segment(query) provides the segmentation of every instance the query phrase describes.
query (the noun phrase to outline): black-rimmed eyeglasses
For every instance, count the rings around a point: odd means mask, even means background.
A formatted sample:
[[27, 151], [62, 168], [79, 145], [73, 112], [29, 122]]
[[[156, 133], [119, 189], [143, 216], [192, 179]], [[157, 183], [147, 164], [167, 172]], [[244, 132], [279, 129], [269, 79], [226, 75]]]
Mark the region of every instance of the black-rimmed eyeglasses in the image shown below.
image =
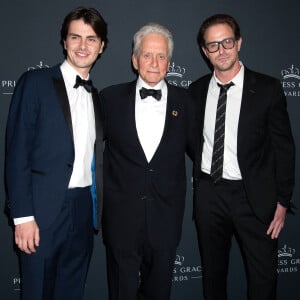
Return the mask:
[[207, 49], [209, 53], [213, 53], [218, 51], [221, 44], [224, 49], [232, 49], [235, 45], [236, 39], [234, 38], [227, 38], [221, 41], [218, 41], [212, 42], [205, 44], [205, 48]]

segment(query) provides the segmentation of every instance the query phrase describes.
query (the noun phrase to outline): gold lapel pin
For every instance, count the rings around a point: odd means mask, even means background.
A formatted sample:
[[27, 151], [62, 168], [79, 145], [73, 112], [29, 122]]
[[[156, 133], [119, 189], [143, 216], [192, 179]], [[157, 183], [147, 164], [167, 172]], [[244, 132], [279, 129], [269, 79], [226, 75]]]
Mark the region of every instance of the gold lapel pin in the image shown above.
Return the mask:
[[172, 112], [172, 116], [177, 117], [178, 115], [178, 111], [174, 110]]

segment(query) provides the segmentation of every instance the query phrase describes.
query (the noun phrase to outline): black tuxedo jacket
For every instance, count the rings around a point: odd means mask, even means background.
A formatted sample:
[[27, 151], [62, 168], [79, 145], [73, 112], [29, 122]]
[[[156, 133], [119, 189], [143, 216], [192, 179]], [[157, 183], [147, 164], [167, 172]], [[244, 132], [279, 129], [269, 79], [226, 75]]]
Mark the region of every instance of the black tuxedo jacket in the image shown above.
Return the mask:
[[[60, 68], [58, 65], [52, 68], [26, 72], [21, 77], [15, 89], [10, 108], [7, 124], [6, 159], [6, 176], [9, 204], [12, 218], [34, 216], [40, 228], [45, 229], [53, 223], [62, 206], [73, 168], [74, 156], [74, 147], [71, 116], [68, 98]], [[96, 159], [95, 170], [97, 181], [97, 189], [98, 203], [94, 203], [94, 226], [98, 227], [101, 215], [102, 187], [102, 170], [103, 135], [102, 122], [100, 118], [99, 99], [95, 88], [93, 94], [96, 128], [95, 154]]]
[[[245, 67], [244, 82], [237, 137], [237, 157], [247, 196], [254, 213], [264, 222], [269, 223], [273, 218], [277, 202], [279, 202], [288, 207], [290, 203], [294, 186], [294, 174], [295, 154], [294, 143], [291, 131], [289, 119], [286, 107], [286, 100], [281, 85], [279, 81], [271, 77], [251, 71]], [[189, 90], [193, 96], [196, 102], [198, 132], [197, 135], [197, 148], [195, 156], [194, 173], [194, 181], [196, 185], [200, 177], [203, 139], [203, 127], [206, 101], [209, 83], [212, 75], [211, 73], [199, 79], [191, 84]]]
[[167, 84], [168, 91], [167, 108], [164, 132], [157, 150], [150, 162], [148, 163], [138, 138], [135, 120], [135, 101], [136, 81], [109, 87], [100, 92], [100, 98], [104, 108], [104, 125], [105, 139], [104, 162], [104, 194], [103, 217], [103, 234], [105, 243], [117, 247], [130, 249], [137, 246], [139, 242], [147, 237], [154, 248], [165, 248], [177, 246], [180, 240], [185, 203], [186, 186], [185, 153], [189, 151], [192, 139], [192, 101], [187, 91]]

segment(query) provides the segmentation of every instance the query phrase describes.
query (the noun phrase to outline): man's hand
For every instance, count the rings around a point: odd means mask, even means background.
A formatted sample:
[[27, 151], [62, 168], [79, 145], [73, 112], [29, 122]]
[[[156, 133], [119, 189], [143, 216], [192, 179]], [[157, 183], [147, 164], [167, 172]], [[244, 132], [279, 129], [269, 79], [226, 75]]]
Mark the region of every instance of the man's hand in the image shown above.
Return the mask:
[[270, 234], [272, 239], [277, 239], [284, 225], [287, 209], [280, 204], [278, 202], [277, 207], [274, 216], [274, 217], [267, 231], [267, 233], [269, 236]]
[[39, 246], [40, 237], [39, 234], [39, 229], [35, 221], [29, 221], [15, 226], [15, 242], [21, 251], [23, 251], [28, 254], [30, 254], [36, 252], [36, 247]]

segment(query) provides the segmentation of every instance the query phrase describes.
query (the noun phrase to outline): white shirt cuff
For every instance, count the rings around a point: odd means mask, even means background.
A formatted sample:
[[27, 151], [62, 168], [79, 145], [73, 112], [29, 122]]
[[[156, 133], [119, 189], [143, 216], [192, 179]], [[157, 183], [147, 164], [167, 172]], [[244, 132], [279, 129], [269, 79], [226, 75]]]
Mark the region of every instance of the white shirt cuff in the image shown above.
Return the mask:
[[29, 216], [25, 217], [16, 218], [12, 219], [14, 220], [14, 225], [17, 225], [32, 221], [34, 220], [34, 217], [32, 216]]

